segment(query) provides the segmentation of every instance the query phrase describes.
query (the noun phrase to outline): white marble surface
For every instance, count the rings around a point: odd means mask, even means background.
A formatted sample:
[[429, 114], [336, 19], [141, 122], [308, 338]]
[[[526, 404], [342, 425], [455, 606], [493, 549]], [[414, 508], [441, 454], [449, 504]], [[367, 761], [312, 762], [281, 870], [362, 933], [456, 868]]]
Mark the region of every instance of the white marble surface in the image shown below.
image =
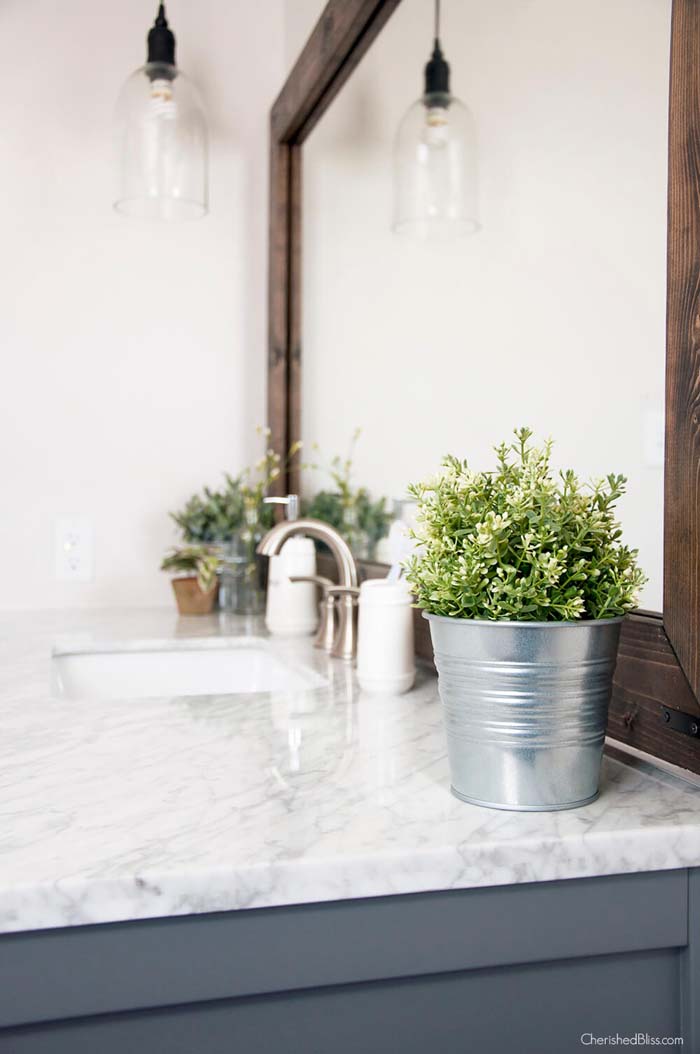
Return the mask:
[[369, 896], [525, 882], [700, 865], [700, 789], [643, 764], [605, 759], [601, 799], [584, 809], [551, 814], [518, 814], [483, 810], [457, 801], [451, 796], [435, 679], [422, 673], [413, 693], [397, 698], [363, 697], [349, 668], [313, 650], [308, 642], [272, 642], [276, 652], [313, 666], [330, 679], [328, 686], [294, 696], [248, 696], [76, 702], [51, 697], [50, 650], [69, 635], [79, 648], [162, 640], [185, 641], [205, 636], [215, 648], [219, 638], [253, 630], [242, 620], [220, 624], [216, 617], [182, 620], [170, 611], [151, 612], [0, 614], [0, 932]]

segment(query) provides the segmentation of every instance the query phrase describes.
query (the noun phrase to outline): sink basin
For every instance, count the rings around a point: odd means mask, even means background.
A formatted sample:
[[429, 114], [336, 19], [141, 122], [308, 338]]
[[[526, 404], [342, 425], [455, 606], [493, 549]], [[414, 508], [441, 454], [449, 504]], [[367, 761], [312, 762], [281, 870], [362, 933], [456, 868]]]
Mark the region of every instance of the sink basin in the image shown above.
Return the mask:
[[214, 646], [187, 642], [175, 647], [167, 643], [145, 646], [83, 651], [55, 651], [52, 660], [52, 684], [55, 695], [74, 699], [126, 699], [282, 692], [287, 693], [313, 689], [327, 683], [323, 677], [311, 669], [284, 661], [274, 654], [266, 640], [249, 638], [244, 641], [219, 642]]

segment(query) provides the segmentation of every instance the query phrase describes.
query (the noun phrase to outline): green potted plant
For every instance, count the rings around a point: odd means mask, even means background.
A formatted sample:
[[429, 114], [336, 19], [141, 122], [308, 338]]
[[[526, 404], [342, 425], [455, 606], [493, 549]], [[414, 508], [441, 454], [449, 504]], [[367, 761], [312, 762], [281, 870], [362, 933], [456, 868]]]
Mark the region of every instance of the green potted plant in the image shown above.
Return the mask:
[[585, 804], [597, 795], [606, 719], [622, 616], [635, 606], [638, 592], [646, 579], [637, 565], [637, 552], [623, 544], [614, 505], [625, 490], [626, 478], [616, 474], [586, 485], [570, 470], [555, 474], [551, 465], [551, 441], [538, 448], [530, 445], [530, 429], [516, 430], [516, 443], [497, 446], [495, 471], [473, 471], [466, 462], [447, 456], [439, 476], [409, 488], [418, 505], [415, 554], [407, 564], [407, 576], [430, 627], [446, 729], [453, 793], [472, 803], [514, 810], [563, 809]]
[[161, 564], [161, 570], [167, 571], [173, 574], [172, 585], [180, 615], [206, 614], [212, 611], [218, 587], [219, 556], [210, 548], [202, 545], [190, 545], [174, 548], [166, 555]]

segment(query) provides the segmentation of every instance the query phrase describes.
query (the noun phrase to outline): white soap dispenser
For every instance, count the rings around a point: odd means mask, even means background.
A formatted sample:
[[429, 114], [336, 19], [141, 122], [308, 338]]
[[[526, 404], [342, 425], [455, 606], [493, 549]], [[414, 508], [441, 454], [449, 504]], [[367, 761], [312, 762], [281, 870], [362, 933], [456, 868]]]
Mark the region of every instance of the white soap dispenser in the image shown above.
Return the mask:
[[[285, 636], [307, 635], [315, 632], [318, 625], [319, 615], [316, 593], [316, 585], [312, 582], [291, 582], [292, 577], [310, 577], [316, 575], [316, 552], [313, 540], [300, 534], [291, 537], [286, 541], [277, 555], [270, 557], [269, 562], [265, 623], [270, 634]], [[296, 495], [289, 495], [285, 498], [266, 498], [267, 503], [284, 505], [287, 519], [294, 520], [298, 514], [298, 499]]]
[[364, 581], [360, 589], [358, 631], [357, 674], [360, 687], [368, 693], [400, 694], [411, 689], [415, 678], [413, 609], [410, 588], [402, 577], [403, 565], [415, 549], [409, 526], [397, 519], [391, 526], [386, 553], [391, 566], [387, 578]]

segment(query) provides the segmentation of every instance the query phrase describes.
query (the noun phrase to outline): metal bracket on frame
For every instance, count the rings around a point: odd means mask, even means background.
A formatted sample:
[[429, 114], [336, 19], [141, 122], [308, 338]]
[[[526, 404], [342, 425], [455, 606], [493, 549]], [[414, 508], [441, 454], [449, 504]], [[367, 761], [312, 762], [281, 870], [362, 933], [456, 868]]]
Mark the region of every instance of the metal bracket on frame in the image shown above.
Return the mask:
[[700, 738], [700, 719], [683, 712], [670, 709], [662, 706], [661, 709], [661, 716], [662, 720], [670, 729], [695, 738]]

